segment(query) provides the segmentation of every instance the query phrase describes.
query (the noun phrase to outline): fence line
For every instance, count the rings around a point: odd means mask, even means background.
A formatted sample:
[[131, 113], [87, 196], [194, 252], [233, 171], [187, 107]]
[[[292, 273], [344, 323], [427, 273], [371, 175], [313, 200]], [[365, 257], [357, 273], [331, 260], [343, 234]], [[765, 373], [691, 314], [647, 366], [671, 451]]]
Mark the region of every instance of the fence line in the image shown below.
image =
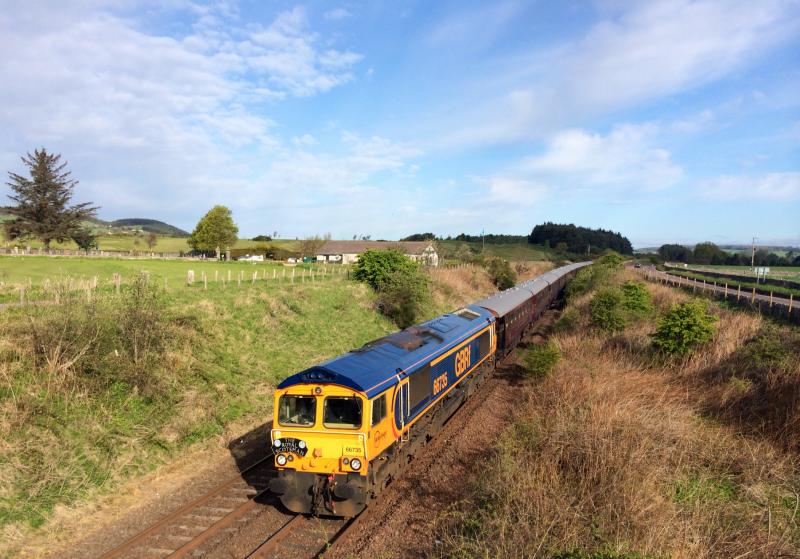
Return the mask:
[[795, 304], [793, 294], [787, 298], [777, 297], [771, 292], [767, 295], [756, 293], [756, 288], [743, 292], [739, 284], [734, 297], [727, 283], [719, 285], [715, 282], [708, 284], [705, 280], [701, 281], [651, 270], [643, 270], [643, 274], [647, 280], [662, 284], [691, 290], [695, 294], [699, 289], [700, 293], [723, 299], [739, 305], [757, 309], [762, 313], [789, 320], [800, 324], [800, 307]]

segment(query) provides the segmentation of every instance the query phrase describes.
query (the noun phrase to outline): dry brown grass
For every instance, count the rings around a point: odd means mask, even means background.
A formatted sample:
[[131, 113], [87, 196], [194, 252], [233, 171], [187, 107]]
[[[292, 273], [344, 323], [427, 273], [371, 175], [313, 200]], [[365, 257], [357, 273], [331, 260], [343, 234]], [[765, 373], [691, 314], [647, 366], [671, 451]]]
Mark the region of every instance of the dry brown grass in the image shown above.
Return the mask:
[[[749, 385], [733, 383], [720, 372], [732, 363], [745, 360], [743, 349], [764, 326], [758, 316], [715, 308], [719, 321], [715, 340], [686, 360], [665, 361], [654, 354], [648, 341], [655, 320], [641, 320], [614, 337], [602, 336], [589, 329], [584, 311], [573, 331], [554, 336], [564, 357], [552, 375], [540, 383], [520, 391], [522, 405], [514, 428], [505, 434], [481, 480], [476, 481], [468, 499], [441, 523], [442, 555], [477, 557], [548, 557], [571, 550], [608, 553], [608, 557], [644, 556], [686, 558], [800, 557], [800, 468], [797, 454], [787, 450], [797, 422], [797, 384], [789, 390], [786, 379], [800, 379], [797, 360], [791, 357]], [[684, 294], [661, 286], [650, 285], [654, 303], [661, 310], [688, 297]], [[761, 409], [770, 403], [783, 411], [768, 422]], [[585, 311], [588, 295], [572, 303]], [[784, 404], [775, 390], [782, 385]]]

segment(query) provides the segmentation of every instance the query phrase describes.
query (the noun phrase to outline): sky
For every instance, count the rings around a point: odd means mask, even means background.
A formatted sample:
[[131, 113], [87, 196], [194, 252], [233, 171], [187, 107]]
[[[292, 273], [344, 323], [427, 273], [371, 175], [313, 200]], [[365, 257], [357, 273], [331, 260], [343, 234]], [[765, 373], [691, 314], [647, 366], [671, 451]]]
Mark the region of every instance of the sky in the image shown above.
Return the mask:
[[[277, 233], [284, 239], [329, 233], [336, 239], [360, 235], [394, 240], [416, 232], [528, 234], [535, 224], [550, 221], [616, 230], [641, 247], [670, 242], [764, 243], [800, 245], [800, 0], [750, 0], [446, 1], [383, 0], [330, 2], [147, 0], [3, 0], [0, 15], [0, 171], [24, 172], [19, 156], [40, 147], [62, 154], [76, 179], [75, 200], [96, 202], [101, 219], [156, 218], [189, 230], [216, 203], [230, 207], [242, 237]], [[0, 205], [10, 190], [0, 186]]]

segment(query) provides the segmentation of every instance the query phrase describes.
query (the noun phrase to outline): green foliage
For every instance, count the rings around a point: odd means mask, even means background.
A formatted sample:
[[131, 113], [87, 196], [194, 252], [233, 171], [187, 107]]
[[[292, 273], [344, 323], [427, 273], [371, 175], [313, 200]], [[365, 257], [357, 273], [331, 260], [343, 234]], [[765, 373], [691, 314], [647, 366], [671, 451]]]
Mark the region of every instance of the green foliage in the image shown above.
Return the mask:
[[746, 357], [751, 364], [756, 367], [766, 369], [778, 369], [787, 367], [791, 360], [791, 352], [787, 347], [786, 343], [780, 337], [778, 329], [773, 327], [765, 327], [756, 337], [745, 344], [743, 352]]
[[353, 278], [368, 284], [377, 291], [390, 274], [399, 271], [417, 271], [418, 265], [398, 250], [394, 249], [387, 250], [366, 250], [359, 257], [352, 270]]
[[634, 316], [641, 317], [647, 316], [653, 311], [653, 307], [650, 294], [644, 283], [629, 281], [622, 284], [621, 289], [623, 300], [623, 306], [627, 312]]
[[655, 347], [664, 353], [670, 355], [685, 355], [690, 353], [699, 345], [706, 343], [712, 339], [714, 334], [714, 322], [718, 319], [708, 313], [707, 305], [703, 301], [695, 300], [675, 305], [659, 320], [656, 332], [652, 336], [652, 342]]
[[737, 493], [737, 489], [735, 483], [729, 479], [717, 479], [700, 476], [696, 474], [680, 480], [674, 484], [673, 495], [673, 501], [680, 504], [693, 505], [700, 503], [715, 502], [729, 502], [735, 499]]
[[606, 288], [597, 292], [590, 301], [590, 316], [592, 324], [599, 328], [608, 332], [616, 332], [624, 329], [627, 322], [624, 306], [624, 298], [621, 290], [614, 288]]
[[427, 278], [418, 268], [403, 268], [391, 272], [384, 276], [380, 282], [378, 290], [378, 308], [382, 313], [390, 318], [402, 329], [412, 325], [418, 321], [419, 317], [423, 315], [426, 307], [430, 304], [430, 297]]
[[578, 323], [579, 319], [579, 314], [577, 309], [573, 307], [569, 307], [560, 316], [554, 327], [557, 332], [569, 332], [574, 330]]
[[565, 295], [567, 300], [572, 301], [577, 297], [600, 287], [608, 283], [617, 270], [621, 268], [623, 260], [618, 254], [610, 252], [595, 260], [592, 265], [581, 269], [565, 288]]
[[723, 264], [725, 259], [725, 254], [716, 244], [709, 242], [705, 242], [703, 243], [699, 243], [695, 246], [692, 257], [692, 262], [700, 264]]
[[620, 269], [624, 261], [624, 260], [618, 253], [611, 251], [606, 251], [601, 257], [595, 260], [594, 264], [602, 267], [606, 267], [611, 270], [616, 270]]
[[45, 148], [35, 150], [33, 156], [29, 153], [21, 158], [23, 163], [29, 170], [30, 178], [10, 172], [8, 185], [13, 193], [8, 196], [15, 204], [7, 209], [14, 218], [4, 222], [5, 233], [11, 239], [29, 236], [39, 239], [47, 250], [52, 241], [63, 241], [70, 238], [80, 228], [83, 221], [94, 216], [97, 208], [88, 203], [82, 203], [71, 206], [67, 205], [71, 199], [77, 181], [71, 178], [71, 172], [65, 170], [67, 163], [60, 163], [61, 155], [48, 153]]
[[87, 251], [97, 247], [97, 237], [90, 228], [81, 227], [73, 232], [71, 236], [72, 240], [77, 244], [80, 249]]
[[601, 229], [592, 229], [571, 224], [557, 224], [549, 222], [534, 227], [528, 239], [529, 243], [557, 247], [561, 243], [566, 243], [569, 251], [576, 254], [586, 254], [588, 248], [594, 253], [608, 249], [624, 254], [632, 254], [633, 250], [630, 241], [618, 233]]
[[556, 343], [551, 340], [545, 344], [539, 345], [531, 345], [525, 352], [523, 358], [527, 376], [541, 378], [547, 376], [557, 364], [561, 356], [560, 350]]
[[233, 247], [237, 240], [238, 228], [233, 221], [230, 209], [221, 205], [217, 205], [207, 212], [199, 221], [189, 238], [189, 244], [196, 251], [212, 253], [218, 249], [223, 252], [228, 248]]
[[492, 258], [487, 261], [485, 265], [491, 281], [498, 289], [503, 290], [508, 289], [514, 286], [517, 279], [517, 275], [510, 265], [508, 261], [500, 258]]

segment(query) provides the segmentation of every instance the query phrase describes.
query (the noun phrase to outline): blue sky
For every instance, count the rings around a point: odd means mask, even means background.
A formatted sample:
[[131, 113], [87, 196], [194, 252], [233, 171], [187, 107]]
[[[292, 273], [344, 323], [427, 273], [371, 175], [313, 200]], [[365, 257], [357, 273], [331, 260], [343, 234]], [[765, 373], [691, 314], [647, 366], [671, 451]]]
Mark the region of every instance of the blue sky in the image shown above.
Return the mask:
[[244, 237], [276, 231], [285, 238], [328, 233], [341, 239], [364, 234], [391, 239], [426, 230], [442, 235], [485, 231], [524, 234], [544, 220], [620, 230], [639, 246], [673, 242], [747, 242], [754, 234], [764, 242], [800, 245], [800, 2], [794, 0], [487, 2], [228, 2], [93, 0], [11, 2], [0, 13], [0, 164], [3, 170], [20, 171], [19, 155], [40, 146], [62, 153], [79, 182], [75, 197], [100, 204], [100, 218], [151, 217], [190, 229], [214, 203], [229, 205]]

